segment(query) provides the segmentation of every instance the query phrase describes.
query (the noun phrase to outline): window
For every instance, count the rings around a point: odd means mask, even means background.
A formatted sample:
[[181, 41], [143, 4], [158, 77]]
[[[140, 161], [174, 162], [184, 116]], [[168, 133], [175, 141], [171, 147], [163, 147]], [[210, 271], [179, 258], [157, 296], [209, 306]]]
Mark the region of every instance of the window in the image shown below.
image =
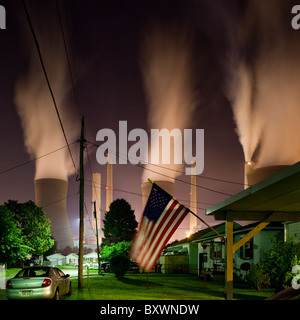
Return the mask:
[[240, 249], [240, 258], [245, 260], [249, 259], [253, 259], [253, 238], [246, 242]]
[[49, 270], [48, 268], [28, 268], [21, 270], [17, 275], [16, 277], [20, 278], [25, 277], [43, 277], [48, 276]]
[[220, 243], [212, 243], [211, 245], [211, 249], [210, 254], [211, 252], [211, 258], [214, 259], [221, 259], [222, 257], [222, 244]]
[[54, 274], [59, 277], [63, 277], [65, 275], [60, 269], [54, 268], [56, 269], [53, 269]]

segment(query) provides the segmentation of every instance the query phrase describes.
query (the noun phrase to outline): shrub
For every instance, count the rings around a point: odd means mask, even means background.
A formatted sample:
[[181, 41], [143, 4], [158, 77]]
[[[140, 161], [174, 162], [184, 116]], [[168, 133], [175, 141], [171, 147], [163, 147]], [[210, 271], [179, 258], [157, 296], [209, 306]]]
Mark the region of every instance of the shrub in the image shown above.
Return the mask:
[[287, 286], [290, 286], [290, 279], [286, 275], [291, 272], [292, 268], [297, 261], [297, 253], [299, 245], [292, 241], [285, 242], [272, 240], [270, 239], [272, 244], [272, 248], [267, 251], [263, 251], [265, 258], [262, 264], [265, 272], [269, 274], [272, 287], [275, 287], [275, 291], [278, 292], [282, 290]]
[[247, 278], [248, 282], [254, 287], [255, 287], [257, 291], [262, 291], [260, 290], [264, 287], [268, 287], [270, 284], [270, 278], [268, 274], [264, 271], [263, 266], [261, 263], [257, 263], [250, 268]]
[[123, 242], [113, 243], [109, 246], [105, 245], [101, 251], [100, 253], [102, 262], [103, 261], [110, 261], [114, 256], [118, 256], [123, 255], [127, 256], [128, 254], [129, 249], [132, 244], [132, 242], [130, 241], [121, 241]]
[[128, 256], [122, 255], [118, 255], [113, 257], [112, 258], [110, 261], [110, 268], [113, 273], [119, 278], [123, 276], [128, 270], [130, 266], [130, 260]]

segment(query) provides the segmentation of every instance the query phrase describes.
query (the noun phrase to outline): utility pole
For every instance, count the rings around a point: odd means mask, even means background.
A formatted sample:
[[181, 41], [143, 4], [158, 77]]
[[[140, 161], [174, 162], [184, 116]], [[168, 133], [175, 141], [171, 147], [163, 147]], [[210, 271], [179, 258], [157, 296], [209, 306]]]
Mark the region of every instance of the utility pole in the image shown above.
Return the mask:
[[98, 231], [97, 218], [96, 205], [96, 201], [93, 202], [94, 206], [94, 216], [95, 220], [96, 234], [97, 244], [97, 248], [98, 264], [98, 273], [100, 274], [101, 269], [100, 260], [99, 248]]
[[84, 116], [81, 120], [81, 133], [79, 143], [80, 141], [80, 178], [79, 176], [80, 184], [80, 188], [79, 193], [80, 191], [79, 204], [79, 214], [80, 218], [79, 229], [79, 254], [78, 275], [78, 289], [83, 288], [83, 249], [84, 227], [84, 172], [83, 161], [84, 141], [85, 143], [84, 134]]

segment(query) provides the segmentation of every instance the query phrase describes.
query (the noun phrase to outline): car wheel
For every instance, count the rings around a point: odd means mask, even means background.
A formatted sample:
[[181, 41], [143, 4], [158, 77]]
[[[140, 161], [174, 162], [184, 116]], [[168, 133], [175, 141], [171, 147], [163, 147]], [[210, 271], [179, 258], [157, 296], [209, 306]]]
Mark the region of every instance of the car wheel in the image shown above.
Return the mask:
[[55, 292], [55, 294], [53, 298], [53, 300], [60, 300], [60, 298], [59, 289], [57, 288]]
[[70, 281], [69, 290], [67, 294], [69, 297], [72, 293], [72, 284]]

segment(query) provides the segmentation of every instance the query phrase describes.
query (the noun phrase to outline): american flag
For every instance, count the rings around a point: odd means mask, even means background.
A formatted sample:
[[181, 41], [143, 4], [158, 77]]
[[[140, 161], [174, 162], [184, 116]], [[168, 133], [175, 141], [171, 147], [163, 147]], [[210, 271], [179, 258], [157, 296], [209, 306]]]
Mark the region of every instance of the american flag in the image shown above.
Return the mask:
[[138, 232], [133, 242], [130, 252], [130, 258], [134, 259], [139, 265], [140, 268], [146, 272], [148, 272], [152, 270], [162, 251], [175, 231], [178, 227], [189, 211], [188, 209], [181, 204], [164, 190], [154, 183], [153, 184], [150, 195], [146, 204]]

